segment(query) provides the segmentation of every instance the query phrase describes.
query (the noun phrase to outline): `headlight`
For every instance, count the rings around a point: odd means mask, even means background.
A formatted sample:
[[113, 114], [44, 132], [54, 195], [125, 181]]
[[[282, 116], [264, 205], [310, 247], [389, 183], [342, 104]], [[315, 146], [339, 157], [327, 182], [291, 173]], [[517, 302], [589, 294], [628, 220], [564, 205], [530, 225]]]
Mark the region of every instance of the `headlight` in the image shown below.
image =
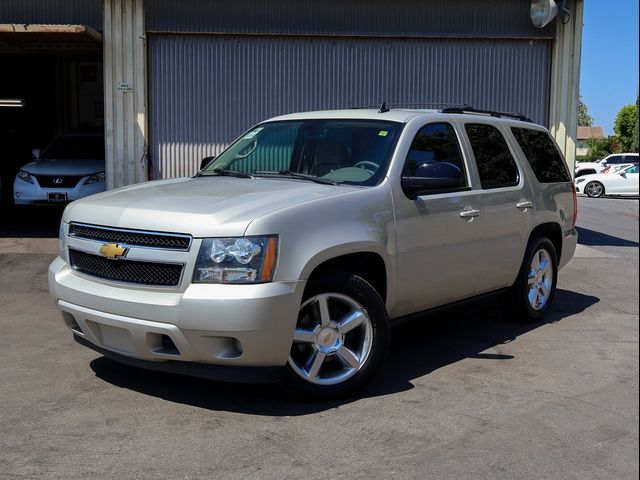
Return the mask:
[[253, 237], [203, 239], [199, 252], [193, 276], [193, 283], [233, 283], [238, 284], [270, 282], [273, 278], [277, 255], [277, 236], [257, 236]]
[[104, 172], [100, 172], [90, 175], [84, 183], [86, 185], [95, 183], [102, 182], [105, 180], [105, 172], [103, 171]]
[[65, 222], [61, 220], [59, 230], [59, 255], [64, 261], [68, 263], [67, 259], [66, 250], [66, 246], [65, 237], [66, 233]]
[[576, 180], [576, 184], [582, 183], [587, 179], [583, 178], [579, 178]]
[[32, 175], [28, 172], [23, 170], [19, 170], [17, 174], [17, 177], [22, 180], [29, 183], [34, 184], [34, 180]]

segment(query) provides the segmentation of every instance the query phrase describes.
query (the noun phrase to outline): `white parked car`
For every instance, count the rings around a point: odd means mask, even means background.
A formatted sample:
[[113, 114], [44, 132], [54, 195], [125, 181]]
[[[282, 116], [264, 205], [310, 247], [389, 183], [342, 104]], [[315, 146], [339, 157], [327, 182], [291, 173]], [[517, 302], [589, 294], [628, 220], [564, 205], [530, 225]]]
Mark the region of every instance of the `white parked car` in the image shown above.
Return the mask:
[[18, 172], [14, 181], [13, 194], [14, 203], [19, 205], [34, 204], [64, 204], [83, 197], [105, 191], [104, 138], [102, 134], [88, 133], [76, 133], [59, 136], [40, 154], [38, 150], [34, 150], [35, 160], [23, 166]]
[[608, 167], [613, 165], [628, 164], [638, 164], [639, 158], [639, 153], [625, 153], [621, 154], [612, 154], [602, 159], [595, 162], [580, 162], [575, 165], [575, 177], [577, 178], [585, 175], [602, 173]]
[[591, 197], [600, 197], [604, 195], [638, 195], [639, 189], [638, 165], [636, 164], [624, 168], [614, 173], [606, 173], [586, 175], [576, 179], [576, 191], [579, 193], [585, 193]]

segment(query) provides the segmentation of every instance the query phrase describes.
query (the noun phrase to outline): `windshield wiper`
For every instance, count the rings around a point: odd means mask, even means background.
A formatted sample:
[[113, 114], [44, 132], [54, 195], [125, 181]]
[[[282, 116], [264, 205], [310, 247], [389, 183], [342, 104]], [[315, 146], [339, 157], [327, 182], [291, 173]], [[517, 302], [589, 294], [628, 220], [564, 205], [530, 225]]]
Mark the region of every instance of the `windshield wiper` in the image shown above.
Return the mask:
[[[213, 170], [213, 174], [214, 173], [221, 176], [229, 176], [239, 178], [245, 178], [249, 179], [254, 178], [249, 174], [243, 172], [235, 170], [221, 169], [217, 168]], [[203, 172], [198, 172], [195, 176], [197, 177], [204, 176], [213, 176]]]
[[311, 175], [304, 174], [290, 171], [291, 170], [282, 170], [278, 171], [256, 171], [252, 173], [259, 175], [266, 175], [283, 176], [296, 179], [311, 181], [315, 183], [329, 185], [339, 185], [339, 183], [331, 180], [325, 179]]

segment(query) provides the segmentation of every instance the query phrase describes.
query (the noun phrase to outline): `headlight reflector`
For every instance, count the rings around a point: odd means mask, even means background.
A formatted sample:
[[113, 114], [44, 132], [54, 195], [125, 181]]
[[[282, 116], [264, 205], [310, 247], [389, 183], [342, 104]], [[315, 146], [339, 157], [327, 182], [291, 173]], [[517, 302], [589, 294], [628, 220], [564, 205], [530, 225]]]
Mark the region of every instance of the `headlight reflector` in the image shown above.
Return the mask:
[[34, 184], [33, 176], [28, 172], [24, 170], [19, 170], [17, 174], [17, 177], [22, 180], [29, 183]]
[[86, 185], [95, 183], [102, 182], [105, 180], [105, 173], [103, 170], [102, 172], [98, 172], [94, 174], [90, 175], [84, 183]]
[[274, 272], [277, 253], [277, 236], [258, 236], [254, 237], [203, 239], [194, 271], [193, 283], [262, 283], [272, 281]]

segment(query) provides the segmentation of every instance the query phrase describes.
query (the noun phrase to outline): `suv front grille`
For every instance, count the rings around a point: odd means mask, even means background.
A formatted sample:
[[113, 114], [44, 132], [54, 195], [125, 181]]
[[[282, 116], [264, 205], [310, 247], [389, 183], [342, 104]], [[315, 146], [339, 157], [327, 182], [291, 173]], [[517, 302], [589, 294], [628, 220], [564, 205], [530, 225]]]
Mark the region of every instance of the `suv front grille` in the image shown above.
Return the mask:
[[69, 236], [111, 243], [116, 243], [131, 246], [137, 246], [153, 248], [188, 251], [191, 243], [191, 236], [183, 234], [170, 234], [155, 232], [147, 232], [89, 225], [71, 223], [69, 229]]
[[84, 176], [80, 176], [58, 175], [60, 176], [52, 175], [35, 175], [39, 185], [45, 188], [74, 188], [83, 177]]
[[69, 249], [70, 264], [73, 269], [79, 272], [102, 279], [143, 285], [160, 286], [178, 286], [182, 275], [183, 265], [129, 260], [110, 260], [103, 257]]

